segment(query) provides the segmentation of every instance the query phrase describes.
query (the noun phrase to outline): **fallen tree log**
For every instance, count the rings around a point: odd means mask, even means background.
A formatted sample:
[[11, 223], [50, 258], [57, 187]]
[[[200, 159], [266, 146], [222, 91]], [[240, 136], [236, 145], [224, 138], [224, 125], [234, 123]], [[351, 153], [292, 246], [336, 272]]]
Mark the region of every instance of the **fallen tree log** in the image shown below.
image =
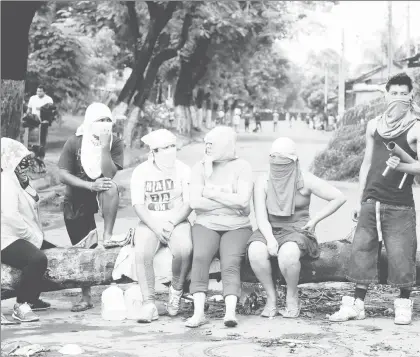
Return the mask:
[[[84, 286], [107, 285], [112, 282], [112, 273], [120, 248], [115, 248], [107, 250], [94, 250], [78, 248], [54, 248], [45, 251], [48, 258], [48, 268], [42, 286], [42, 291], [53, 291]], [[351, 242], [347, 240], [340, 240], [320, 244], [321, 255], [319, 259], [314, 260], [302, 259], [302, 268], [299, 283], [336, 282], [346, 282], [346, 268], [351, 249]], [[20, 280], [20, 271], [2, 263], [1, 274], [1, 298], [3, 299], [15, 296], [15, 292]], [[172, 257], [169, 249], [162, 249], [157, 254], [154, 261], [156, 280], [163, 284], [171, 281], [171, 265]], [[254, 283], [258, 282], [248, 262], [244, 262], [241, 272], [241, 278], [243, 282]], [[387, 276], [387, 260], [385, 251], [382, 251], [380, 266], [380, 283], [386, 284]], [[220, 278], [220, 264], [216, 258], [212, 264], [210, 271], [210, 278]], [[284, 279], [274, 261], [273, 264], [275, 277], [280, 284], [285, 284]], [[420, 252], [417, 252], [417, 280], [416, 285], [420, 286]], [[132, 280], [124, 280], [128, 282]]]

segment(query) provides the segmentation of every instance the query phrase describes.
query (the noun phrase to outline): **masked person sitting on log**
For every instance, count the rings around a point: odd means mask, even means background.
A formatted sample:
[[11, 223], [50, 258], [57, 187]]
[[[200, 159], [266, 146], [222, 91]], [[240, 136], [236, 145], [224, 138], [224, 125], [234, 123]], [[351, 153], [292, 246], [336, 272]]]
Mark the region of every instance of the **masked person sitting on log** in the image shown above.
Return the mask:
[[145, 135], [141, 140], [151, 149], [148, 161], [141, 164], [133, 171], [131, 182], [131, 190], [132, 204], [140, 220], [135, 233], [135, 253], [139, 284], [143, 297], [143, 304], [137, 318], [138, 322], [148, 323], [158, 319], [158, 312], [155, 303], [155, 277], [153, 264], [154, 256], [160, 248], [168, 246], [173, 256], [172, 265], [172, 281], [169, 291], [169, 300], [167, 306], [167, 310], [170, 316], [177, 316], [179, 309], [184, 283], [191, 266], [192, 243], [191, 238], [191, 226], [187, 219], [192, 211], [189, 204], [189, 194], [190, 168], [176, 158], [176, 136], [166, 129], [160, 129]]
[[203, 160], [195, 165], [192, 171], [190, 197], [191, 207], [195, 210], [197, 217], [192, 229], [193, 248], [193, 258], [190, 290], [194, 298], [194, 314], [186, 323], [186, 327], [197, 327], [207, 322], [204, 312], [206, 293], [208, 289], [210, 264], [216, 255], [220, 256], [221, 266], [221, 273], [226, 309], [224, 320], [225, 327], [233, 327], [237, 325], [236, 314], [236, 303], [241, 294], [240, 267], [245, 254], [247, 242], [252, 232], [249, 216], [250, 212], [250, 203], [253, 187], [253, 178], [251, 166], [248, 162], [236, 156], [236, 133], [232, 128], [220, 126], [215, 128], [205, 136], [206, 154]]
[[[416, 228], [416, 215], [412, 187], [414, 175], [420, 175], [420, 164], [417, 159], [420, 149], [418, 142], [420, 135], [420, 108], [413, 103], [413, 86], [411, 78], [405, 72], [391, 77], [386, 85], [388, 106], [382, 115], [368, 122], [366, 132], [366, 149], [359, 176], [360, 196], [355, 212], [355, 217], [358, 221], [352, 245], [352, 251], [348, 267], [347, 279], [356, 283], [354, 297], [344, 296], [340, 310], [331, 316], [329, 320], [337, 322], [365, 318], [364, 300], [369, 284], [379, 282], [378, 259], [383, 240], [387, 252], [388, 268], [387, 283], [400, 289], [400, 297], [395, 300], [395, 324], [411, 324], [413, 302], [409, 299], [411, 288], [416, 282], [416, 251], [417, 247]], [[389, 151], [387, 146], [393, 142], [406, 152], [404, 160]], [[388, 166], [388, 173], [383, 173]]]
[[[49, 243], [44, 240], [44, 235], [39, 215], [38, 206], [39, 197], [36, 191], [31, 187], [29, 178], [26, 173], [30, 165], [33, 155], [24, 145], [17, 141], [7, 138], [1, 138], [1, 262], [22, 271], [21, 278], [17, 291], [17, 298], [13, 310], [13, 318], [22, 322], [38, 321], [39, 317], [32, 311], [50, 308], [50, 304], [39, 299], [42, 279], [47, 268], [47, 258], [41, 250], [48, 248]], [[2, 314], [2, 324], [8, 322]]]
[[[287, 285], [286, 308], [280, 313], [287, 318], [295, 318], [299, 316], [301, 307], [298, 295], [298, 285], [301, 267], [300, 260], [304, 258], [318, 258], [320, 253], [315, 235], [315, 229], [318, 223], [335, 212], [345, 203], [346, 199], [340, 191], [327, 182], [307, 172], [302, 172], [300, 166], [294, 142], [285, 136], [276, 140], [272, 146], [269, 159], [270, 167], [268, 174], [264, 174], [257, 179], [254, 191], [254, 207], [258, 229], [253, 234], [249, 241], [248, 255], [252, 269], [267, 293], [267, 302], [261, 317], [273, 317], [277, 315], [277, 296], [271, 268], [277, 269], [276, 260]], [[310, 201], [313, 195], [330, 202], [310, 218], [309, 212]]]
[[[118, 186], [113, 180], [118, 170], [123, 169], [123, 142], [112, 133], [113, 121], [111, 111], [106, 105], [99, 103], [93, 103], [87, 108], [83, 124], [77, 129], [76, 134], [70, 137], [65, 144], [59, 160], [60, 178], [61, 182], [67, 185], [63, 208], [65, 225], [72, 245], [76, 245], [89, 235], [96, 234], [96, 225], [94, 215], [100, 208], [104, 221], [104, 235], [98, 239], [98, 248], [111, 241], [119, 203], [119, 195]], [[90, 292], [90, 287], [82, 287], [82, 301], [72, 307], [72, 312], [78, 312], [92, 308]]]

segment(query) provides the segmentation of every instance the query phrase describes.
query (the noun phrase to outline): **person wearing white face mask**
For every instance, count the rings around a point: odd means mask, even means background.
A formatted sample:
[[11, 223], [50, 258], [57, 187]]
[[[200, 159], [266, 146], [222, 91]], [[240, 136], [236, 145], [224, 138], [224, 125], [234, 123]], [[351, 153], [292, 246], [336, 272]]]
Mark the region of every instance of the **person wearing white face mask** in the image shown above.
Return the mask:
[[140, 221], [136, 229], [135, 238], [135, 253], [138, 279], [144, 302], [136, 318], [138, 322], [147, 323], [158, 319], [158, 312], [154, 300], [155, 279], [153, 265], [154, 256], [161, 247], [168, 246], [173, 256], [172, 267], [172, 282], [169, 291], [169, 300], [167, 306], [167, 310], [170, 316], [176, 316], [178, 313], [185, 280], [190, 269], [192, 252], [191, 226], [187, 219], [192, 211], [189, 204], [189, 192], [190, 168], [176, 158], [176, 137], [169, 131], [165, 129], [160, 129], [145, 135], [141, 140], [151, 149], [149, 160], [139, 165], [133, 172], [131, 180], [131, 190], [132, 204]]
[[[102, 103], [92, 103], [86, 110], [84, 121], [73, 136], [68, 139], [63, 148], [58, 164], [61, 182], [67, 185], [63, 209], [65, 223], [72, 245], [76, 245], [86, 237], [96, 234], [96, 225], [94, 215], [100, 208], [104, 221], [104, 235], [98, 239], [98, 248], [111, 241], [119, 203], [119, 193], [117, 184], [112, 180], [118, 171], [122, 170], [124, 161], [124, 149], [122, 140], [112, 134], [113, 118], [110, 109]], [[77, 312], [86, 310], [92, 307], [89, 287], [83, 287], [82, 292], [82, 301], [73, 307], [72, 311]]]
[[[354, 213], [354, 219], [358, 221], [352, 245], [352, 251], [349, 261], [347, 279], [356, 283], [354, 297], [344, 296], [340, 310], [330, 317], [330, 321], [340, 322], [352, 319], [365, 319], [364, 300], [370, 283], [378, 283], [379, 276], [378, 251], [380, 252], [383, 240], [387, 251], [388, 265], [387, 283], [400, 289], [400, 296], [395, 301], [395, 324], [411, 324], [413, 302], [410, 299], [411, 287], [416, 284], [416, 213], [412, 187], [414, 176], [420, 174], [420, 146], [418, 142], [420, 135], [420, 108], [413, 103], [413, 86], [411, 78], [404, 72], [390, 78], [386, 85], [388, 106], [382, 115], [368, 122], [366, 132], [366, 147], [364, 159], [360, 169], [359, 181], [360, 187], [360, 198]], [[387, 147], [392, 141], [405, 151], [411, 162], [404, 162], [398, 157], [388, 151]], [[389, 168], [388, 173], [384, 174], [385, 168]]]

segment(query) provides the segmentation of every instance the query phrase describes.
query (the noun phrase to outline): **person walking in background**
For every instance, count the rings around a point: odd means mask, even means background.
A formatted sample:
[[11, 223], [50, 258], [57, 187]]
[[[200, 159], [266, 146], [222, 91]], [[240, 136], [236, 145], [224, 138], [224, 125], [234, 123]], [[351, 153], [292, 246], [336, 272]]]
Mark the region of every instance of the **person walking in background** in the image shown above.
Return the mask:
[[261, 118], [261, 114], [260, 110], [256, 110], [254, 114], [255, 120], [255, 127], [254, 132], [258, 132], [258, 131], [262, 132]]
[[291, 117], [290, 113], [287, 111], [286, 110], [285, 119], [286, 123], [288, 124], [289, 128], [292, 128], [292, 124]]
[[273, 117], [273, 132], [276, 132], [277, 131], [277, 127], [279, 119], [279, 114], [277, 110], [274, 110]]
[[249, 132], [249, 128], [251, 117], [252, 113], [251, 115], [251, 110], [248, 108], [245, 112], [244, 116], [245, 130], [247, 132]]
[[234, 111], [233, 121], [233, 125], [235, 132], [239, 132], [241, 117], [241, 109], [237, 107]]
[[221, 125], [223, 125], [225, 116], [225, 112], [222, 110], [221, 109], [218, 113], [216, 120], [216, 126]]

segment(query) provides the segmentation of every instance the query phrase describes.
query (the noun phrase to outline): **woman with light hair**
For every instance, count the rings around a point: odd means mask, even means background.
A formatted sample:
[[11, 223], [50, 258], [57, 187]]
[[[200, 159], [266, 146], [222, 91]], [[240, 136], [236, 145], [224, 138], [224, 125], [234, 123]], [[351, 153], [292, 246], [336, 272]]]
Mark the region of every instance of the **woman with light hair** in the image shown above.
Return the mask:
[[[272, 146], [269, 159], [270, 167], [269, 172], [261, 176], [257, 179], [254, 191], [254, 207], [258, 229], [253, 234], [249, 241], [248, 255], [252, 269], [266, 291], [267, 295], [267, 302], [261, 317], [273, 317], [277, 315], [277, 296], [272, 271], [272, 260], [276, 259], [287, 284], [286, 308], [280, 312], [283, 317], [290, 318], [299, 317], [301, 306], [298, 295], [298, 285], [301, 267], [300, 259], [315, 259], [319, 257], [318, 243], [315, 234], [315, 229], [318, 223], [338, 210], [346, 201], [344, 195], [332, 185], [308, 172], [301, 172], [295, 143], [285, 136], [276, 140]], [[310, 202], [313, 195], [328, 201], [327, 205], [311, 217], [309, 213]]]
[[159, 129], [148, 134], [141, 139], [150, 149], [149, 160], [137, 166], [132, 175], [131, 182], [131, 192], [132, 204], [139, 219], [135, 234], [135, 253], [138, 279], [143, 298], [143, 305], [135, 318], [142, 323], [148, 323], [158, 319], [158, 312], [155, 302], [155, 277], [153, 263], [154, 257], [160, 248], [168, 246], [173, 256], [172, 265], [172, 279], [167, 307], [168, 315], [173, 316], [178, 315], [185, 280], [191, 266], [192, 245], [191, 236], [191, 225], [187, 219], [192, 211], [189, 204], [189, 194], [190, 168], [176, 158], [176, 136], [166, 129]]
[[235, 313], [237, 301], [241, 294], [240, 267], [245, 254], [247, 243], [252, 232], [249, 216], [250, 212], [250, 203], [253, 187], [252, 169], [249, 163], [236, 155], [236, 133], [232, 128], [221, 126], [215, 128], [205, 136], [205, 157], [193, 167], [191, 179], [190, 202], [191, 208], [195, 210], [197, 217], [192, 229], [193, 248], [193, 256], [190, 291], [194, 298], [194, 314], [186, 323], [186, 327], [199, 327], [207, 322], [204, 312], [205, 301], [209, 282], [209, 271], [212, 260], [217, 256], [221, 258], [221, 272], [226, 309], [224, 320], [225, 327], [233, 327], [237, 325], [237, 321]]

